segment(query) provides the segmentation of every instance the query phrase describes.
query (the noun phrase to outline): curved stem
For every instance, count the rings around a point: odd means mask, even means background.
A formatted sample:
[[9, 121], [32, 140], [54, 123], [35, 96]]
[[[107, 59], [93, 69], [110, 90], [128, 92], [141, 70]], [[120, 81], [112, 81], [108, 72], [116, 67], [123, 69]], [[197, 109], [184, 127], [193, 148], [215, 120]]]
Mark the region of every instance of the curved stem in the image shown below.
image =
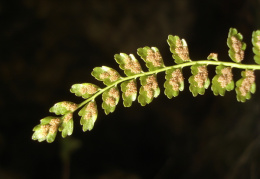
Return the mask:
[[135, 79], [142, 76], [148, 76], [146, 75], [156, 74], [162, 72], [164, 72], [170, 69], [188, 67], [186, 66], [191, 66], [199, 64], [200, 65], [213, 65], [217, 66], [221, 65], [229, 67], [241, 69], [245, 69], [260, 70], [260, 65], [254, 64], [243, 64], [232, 62], [217, 61], [207, 60], [201, 60], [199, 61], [193, 61], [175, 65], [162, 68], [152, 71], [145, 72], [137, 74], [132, 76], [124, 77], [111, 84], [104, 88], [100, 90], [92, 96], [81, 103], [80, 103], [75, 111], [80, 108], [84, 105], [90, 101], [94, 99], [105, 91], [114, 86], [115, 86], [120, 83], [128, 80]]

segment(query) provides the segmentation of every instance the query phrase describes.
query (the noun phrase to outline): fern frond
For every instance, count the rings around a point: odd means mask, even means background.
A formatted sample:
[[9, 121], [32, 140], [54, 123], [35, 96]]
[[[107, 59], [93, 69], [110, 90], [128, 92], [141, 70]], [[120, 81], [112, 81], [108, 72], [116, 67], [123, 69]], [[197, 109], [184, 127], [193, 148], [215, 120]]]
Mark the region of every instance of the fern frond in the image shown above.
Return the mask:
[[[157, 47], [148, 47], [138, 48], [137, 53], [145, 63], [149, 71], [143, 71], [139, 62], [133, 54], [128, 55], [124, 53], [116, 54], [114, 57], [120, 68], [126, 76], [121, 76], [115, 69], [105, 66], [98, 67], [94, 68], [91, 74], [96, 79], [103, 82], [106, 87], [102, 88], [92, 83], [73, 84], [70, 90], [74, 94], [85, 99], [82, 103], [78, 104], [69, 101], [57, 102], [49, 111], [61, 116], [57, 117], [49, 116], [40, 120], [40, 124], [33, 128], [34, 133], [32, 139], [41, 142], [45, 140], [50, 143], [54, 141], [58, 130], [62, 133], [62, 138], [72, 134], [74, 125], [73, 116], [74, 112], [80, 109], [79, 116], [81, 116], [80, 123], [83, 127], [83, 131], [92, 130], [98, 115], [97, 105], [95, 101], [98, 96], [102, 95], [102, 108], [106, 114], [114, 112], [122, 94], [123, 104], [126, 107], [130, 107], [136, 98], [142, 107], [152, 102], [160, 94], [160, 90], [157, 79], [157, 73], [165, 72], [164, 93], [170, 99], [179, 95], [179, 92], [184, 90], [184, 77], [182, 73], [182, 68], [191, 67], [191, 71], [192, 75], [188, 78], [190, 84], [189, 89], [193, 96], [204, 95], [207, 88], [211, 85], [211, 89], [215, 95], [225, 96], [226, 91], [231, 91], [235, 88], [238, 101], [243, 102], [251, 98], [251, 94], [255, 93], [256, 89], [254, 70], [260, 70], [260, 31], [254, 31], [252, 37], [254, 59], [257, 64], [243, 64], [241, 63], [244, 58], [244, 52], [246, 48], [246, 44], [242, 41], [243, 37], [235, 28], [231, 28], [228, 34], [227, 44], [229, 48], [229, 56], [233, 62], [219, 61], [216, 53], [212, 53], [204, 60], [192, 61], [189, 54], [187, 42], [177, 36], [169, 35], [167, 41], [176, 64], [172, 66], [165, 66], [163, 59]], [[242, 78], [235, 83], [233, 77], [232, 68], [242, 69]], [[216, 66], [216, 73], [211, 82], [207, 68], [210, 65]], [[138, 90], [138, 78], [140, 81], [141, 88]]]

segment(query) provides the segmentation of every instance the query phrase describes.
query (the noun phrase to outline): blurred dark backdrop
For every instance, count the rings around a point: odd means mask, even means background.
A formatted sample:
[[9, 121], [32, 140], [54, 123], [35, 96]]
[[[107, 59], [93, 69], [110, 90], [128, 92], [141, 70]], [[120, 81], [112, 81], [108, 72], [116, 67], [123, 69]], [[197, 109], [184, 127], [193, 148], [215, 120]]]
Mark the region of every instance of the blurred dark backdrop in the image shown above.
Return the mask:
[[[136, 54], [136, 49], [145, 46], [155, 46], [160, 49], [166, 65], [172, 65], [173, 61], [166, 40], [169, 34], [178, 35], [186, 40], [189, 46], [190, 55], [193, 60], [205, 59], [212, 52], [218, 52], [220, 60], [228, 60], [226, 40], [229, 28], [235, 26], [244, 36], [247, 46], [245, 63], [253, 63], [250, 40], [252, 31], [260, 28], [260, 0], [162, 0], [138, 1], [116, 0], [112, 1], [98, 0], [15, 0], [11, 1], [3, 0], [0, 4], [0, 50], [0, 107], [1, 111], [0, 126], [0, 178], [7, 179], [47, 178], [100, 179], [123, 179], [169, 178], [184, 179], [215, 179], [224, 178], [229, 179], [260, 178], [260, 121], [260, 94], [258, 89], [250, 101], [243, 103], [236, 102], [235, 91], [228, 92], [225, 97], [214, 97], [209, 88], [205, 95], [194, 98], [189, 91], [187, 80], [190, 74], [190, 69], [184, 69], [186, 89], [176, 98], [169, 100], [163, 93], [164, 74], [158, 74], [162, 94], [149, 105], [142, 107], [136, 102], [129, 108], [124, 108], [121, 101], [114, 113], [106, 116], [100, 107], [102, 100], [98, 97], [99, 113], [98, 119], [92, 131], [83, 133], [77, 115], [74, 116], [75, 126], [73, 136], [62, 139], [59, 133], [53, 144], [41, 143], [31, 140], [32, 128], [44, 117], [50, 115], [48, 110], [54, 103], [65, 100], [73, 101], [78, 103], [83, 101], [69, 92], [71, 85], [76, 83], [89, 82], [103, 86], [90, 75], [94, 67], [104, 65], [119, 69], [113, 58], [114, 54], [122, 52]], [[240, 70], [234, 70], [236, 80], [240, 79]], [[210, 77], [214, 77], [214, 67], [209, 67]], [[257, 88], [260, 88], [259, 72], [257, 72]]]

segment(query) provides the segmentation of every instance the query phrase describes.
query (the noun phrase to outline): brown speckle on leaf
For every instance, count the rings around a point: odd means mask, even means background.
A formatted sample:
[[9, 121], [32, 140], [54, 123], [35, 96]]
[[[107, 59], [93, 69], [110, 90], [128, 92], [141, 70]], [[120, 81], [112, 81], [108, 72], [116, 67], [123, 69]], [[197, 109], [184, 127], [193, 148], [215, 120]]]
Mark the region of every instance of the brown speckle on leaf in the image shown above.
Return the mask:
[[115, 98], [118, 98], [119, 97], [119, 93], [117, 89], [115, 88], [111, 88], [109, 91], [109, 96], [111, 96]]
[[205, 65], [201, 66], [198, 67], [198, 72], [194, 77], [194, 79], [197, 83], [199, 88], [202, 88], [204, 85], [208, 77], [208, 73], [207, 69]]
[[156, 79], [154, 75], [150, 75], [152, 76], [147, 77], [146, 81], [146, 85], [143, 86], [145, 92], [146, 91], [147, 93], [147, 97], [151, 99], [154, 95], [154, 91], [158, 88], [158, 84]]
[[246, 70], [245, 74], [245, 78], [244, 78], [240, 87], [239, 86], [239, 91], [240, 91], [242, 96], [246, 96], [246, 95], [250, 90], [252, 85], [255, 81], [255, 77], [254, 72], [253, 70]]
[[85, 93], [92, 94], [93, 94], [97, 92], [97, 88], [95, 86], [91, 85], [86, 85], [88, 86], [82, 86], [84, 87], [80, 88], [80, 93], [84, 95]]
[[49, 131], [50, 127], [51, 126], [47, 124], [45, 125], [41, 125], [41, 135], [44, 137], [46, 137]]
[[58, 118], [54, 118], [56, 119], [52, 119], [49, 124], [52, 126], [54, 125], [58, 125], [60, 123], [60, 119]]
[[72, 113], [70, 113], [66, 115], [65, 116], [63, 120], [63, 122], [67, 123], [70, 119], [71, 120], [73, 116]]
[[119, 91], [115, 88], [111, 88], [108, 93], [109, 95], [109, 96], [105, 101], [105, 103], [111, 106], [112, 107], [114, 107], [116, 104], [116, 99], [119, 98]]
[[126, 57], [128, 58], [125, 58], [125, 67], [124, 65], [125, 69], [126, 69], [130, 70], [132, 73], [137, 74], [141, 72], [141, 68], [140, 64], [136, 61], [132, 60], [130, 57]]
[[116, 104], [116, 99], [112, 97], [108, 97], [105, 101], [105, 103], [112, 107], [114, 107]]
[[72, 112], [76, 110], [77, 108], [77, 104], [68, 102], [63, 102], [62, 105], [68, 110]]
[[159, 52], [154, 52], [154, 51], [149, 49], [148, 51], [147, 49], [147, 54], [146, 59], [147, 61], [152, 63], [154, 67], [160, 67], [162, 64], [162, 58]]
[[180, 69], [176, 69], [172, 74], [172, 78], [169, 80], [169, 84], [172, 85], [172, 89], [175, 91], [178, 91], [179, 89], [179, 85], [182, 81], [183, 83], [184, 78]]
[[210, 53], [209, 55], [210, 59], [218, 60], [218, 54], [216, 53]]
[[244, 51], [242, 49], [242, 42], [238, 39], [236, 38], [238, 37], [232, 36], [231, 39], [232, 44], [232, 48], [234, 49], [235, 54], [235, 58], [237, 62], [241, 62], [244, 58]]
[[112, 70], [109, 70], [100, 74], [100, 79], [103, 80], [107, 78], [109, 78], [111, 82], [113, 82], [119, 79], [119, 76], [116, 71]]
[[222, 88], [224, 88], [229, 84], [231, 83], [233, 79], [233, 75], [230, 67], [226, 67], [225, 69], [224, 67], [221, 71], [221, 74], [218, 79], [217, 81], [219, 82]]
[[112, 70], [111, 69], [108, 73], [110, 74], [110, 81], [113, 82], [117, 80], [118, 80], [119, 76], [120, 75], [116, 74], [118, 73]]
[[127, 87], [126, 85], [127, 89], [125, 93], [126, 98], [127, 97], [137, 93], [137, 89], [136, 84], [134, 81], [135, 80], [131, 80], [127, 85]]
[[176, 46], [175, 50], [179, 57], [184, 61], [188, 61], [190, 60], [189, 57], [188, 47], [187, 46], [183, 46], [182, 42], [179, 38], [176, 42]]
[[50, 124], [49, 133], [54, 134], [57, 130], [60, 123], [60, 119], [56, 118], [54, 119], [52, 119], [49, 124]]
[[92, 115], [95, 115], [97, 114], [97, 110], [96, 107], [95, 102], [89, 102], [85, 110], [86, 110], [86, 112], [84, 118], [86, 120], [90, 119], [94, 116]]
[[107, 72], [104, 72], [100, 74], [100, 79], [103, 80], [109, 77], [111, 75]]

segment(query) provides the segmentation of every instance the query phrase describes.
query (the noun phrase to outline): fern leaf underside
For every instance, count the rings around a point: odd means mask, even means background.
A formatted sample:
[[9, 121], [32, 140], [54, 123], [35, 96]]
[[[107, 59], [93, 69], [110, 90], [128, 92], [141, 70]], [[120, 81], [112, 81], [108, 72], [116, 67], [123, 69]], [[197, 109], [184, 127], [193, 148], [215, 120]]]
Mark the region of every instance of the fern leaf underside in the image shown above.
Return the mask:
[[[125, 107], [130, 107], [134, 101], [138, 101], [143, 107], [152, 102], [154, 98], [158, 97], [161, 91], [158, 84], [157, 78], [157, 74], [161, 72], [165, 72], [164, 93], [169, 99], [179, 96], [179, 92], [184, 90], [184, 77], [182, 72], [182, 68], [190, 66], [192, 75], [188, 78], [190, 92], [195, 96], [204, 94], [206, 89], [211, 85], [211, 89], [214, 95], [224, 96], [226, 91], [230, 91], [235, 89], [237, 100], [243, 102], [251, 98], [251, 94], [256, 92], [256, 88], [254, 70], [260, 70], [260, 30], [254, 31], [252, 35], [252, 40], [255, 65], [242, 64], [246, 45], [243, 41], [243, 37], [235, 28], [231, 28], [228, 34], [227, 44], [229, 48], [228, 54], [233, 62], [218, 61], [217, 54], [212, 52], [208, 57], [208, 60], [192, 61], [189, 54], [188, 46], [185, 40], [175, 36], [169, 35], [167, 41], [176, 64], [172, 66], [165, 66], [163, 59], [157, 47], [145, 47], [137, 49], [137, 54], [145, 63], [148, 71], [144, 72], [137, 58], [132, 54], [119, 53], [114, 56], [115, 60], [119, 65], [120, 69], [124, 71], [125, 77], [121, 76], [115, 69], [105, 66], [94, 68], [91, 74], [98, 80], [103, 82], [106, 87], [102, 88], [94, 84], [89, 83], [75, 84], [71, 87], [70, 91], [76, 95], [85, 99], [82, 103], [78, 104], [67, 101], [59, 102], [49, 109], [53, 113], [60, 116], [49, 116], [41, 119], [39, 124], [33, 128], [33, 134], [32, 139], [40, 142], [45, 140], [50, 143], [54, 141], [58, 130], [60, 131], [63, 137], [70, 136], [73, 132], [73, 115], [76, 110], [80, 109], [79, 116], [81, 116], [80, 123], [85, 131], [92, 130], [98, 115], [98, 110], [95, 98], [102, 95], [102, 108], [106, 114], [114, 112], [121, 96]], [[209, 79], [207, 65], [216, 65], [216, 74], [212, 80]], [[240, 79], [234, 82], [232, 71], [234, 67], [242, 70]], [[138, 90], [138, 83], [141, 85]]]

